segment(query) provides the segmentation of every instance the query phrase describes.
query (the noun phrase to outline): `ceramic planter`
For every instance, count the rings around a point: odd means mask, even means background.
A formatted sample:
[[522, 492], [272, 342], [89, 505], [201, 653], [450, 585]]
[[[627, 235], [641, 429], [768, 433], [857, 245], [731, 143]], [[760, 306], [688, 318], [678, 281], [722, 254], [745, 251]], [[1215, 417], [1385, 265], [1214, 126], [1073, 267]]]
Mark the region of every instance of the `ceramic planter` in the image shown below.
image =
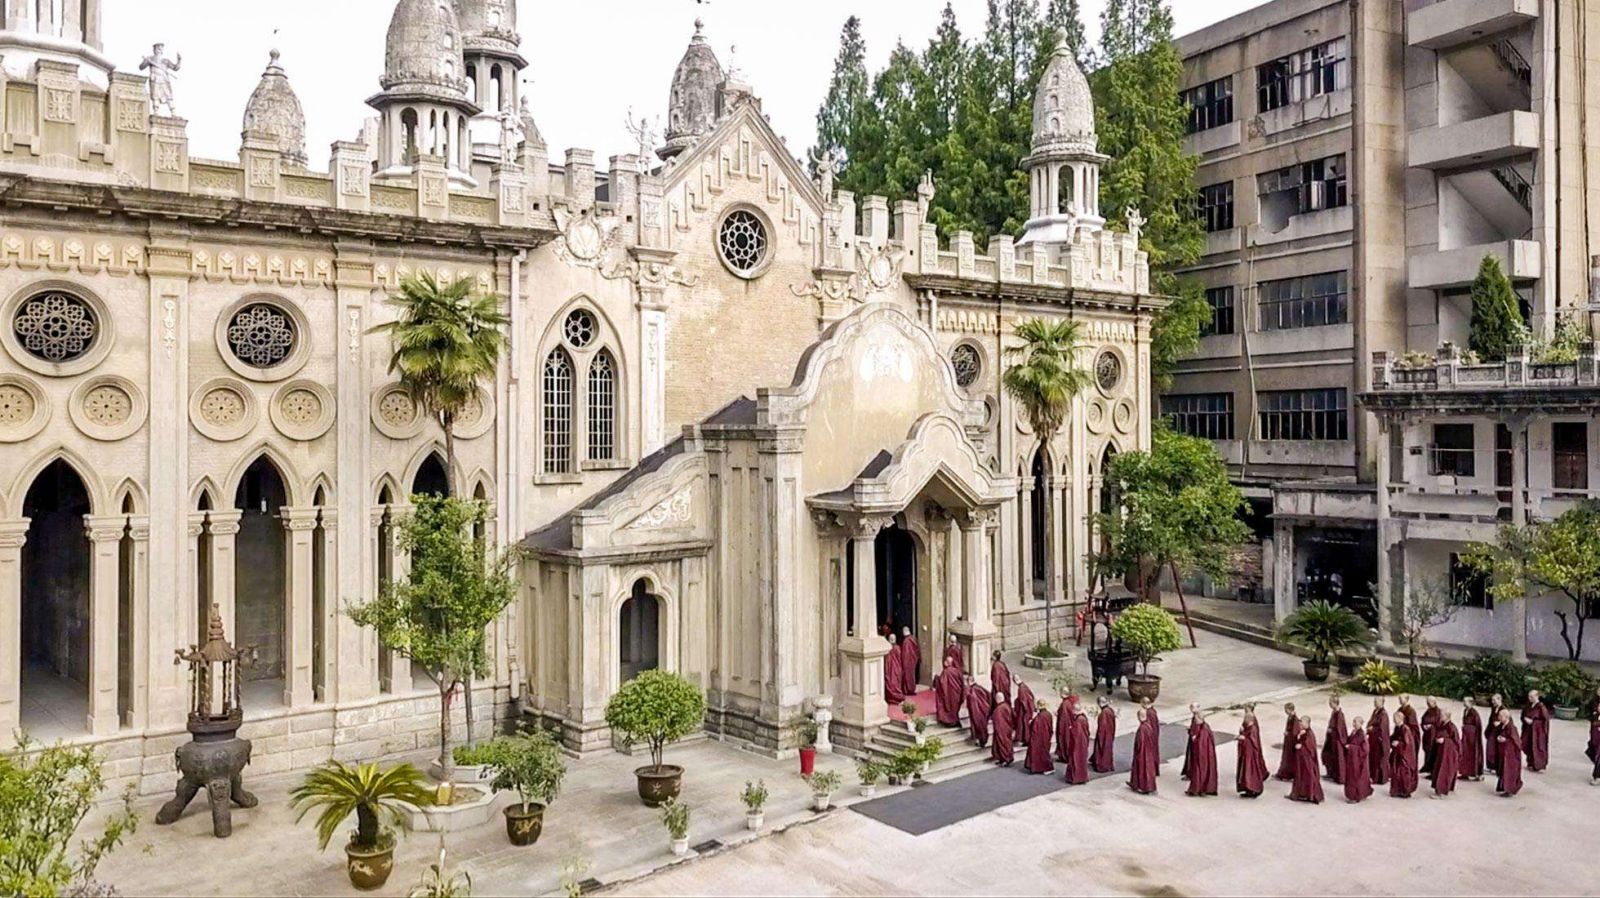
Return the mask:
[[1331, 665], [1327, 662], [1307, 659], [1303, 661], [1304, 674], [1309, 682], [1326, 682], [1331, 676]]
[[817, 750], [815, 746], [807, 746], [799, 749], [800, 772], [802, 776], [810, 776], [814, 771], [814, 767]]
[[873, 798], [875, 796], [876, 786], [875, 784], [862, 784], [860, 787], [860, 794], [862, 798], [867, 799]]
[[1577, 720], [1580, 709], [1574, 706], [1553, 705], [1553, 711], [1555, 718], [1562, 720]]
[[751, 831], [758, 831], [762, 828], [764, 821], [764, 811], [756, 810], [758, 811], [747, 811], [746, 819], [747, 823], [747, 829]]
[[1147, 698], [1154, 702], [1159, 697], [1161, 679], [1159, 676], [1146, 674], [1130, 674], [1126, 680], [1127, 689], [1130, 699], [1137, 702]]
[[662, 765], [659, 769], [653, 766], [645, 766], [635, 770], [637, 781], [638, 793], [642, 801], [649, 807], [658, 807], [671, 798], [677, 797], [680, 792], [683, 767], [675, 765]]
[[512, 845], [521, 847], [535, 844], [542, 832], [543, 817], [545, 809], [544, 805], [533, 803], [528, 805], [513, 804], [503, 809], [508, 839]]
[[684, 857], [688, 851], [688, 839], [687, 837], [679, 839], [672, 839], [670, 845], [672, 854], [677, 857]]
[[360, 849], [350, 845], [346, 845], [347, 865], [347, 873], [351, 882], [356, 888], [364, 891], [380, 888], [386, 883], [392, 872], [394, 846], [392, 842], [386, 847], [371, 849]]
[[829, 810], [831, 801], [831, 796], [826, 794], [813, 794], [813, 807], [816, 812], [823, 812]]

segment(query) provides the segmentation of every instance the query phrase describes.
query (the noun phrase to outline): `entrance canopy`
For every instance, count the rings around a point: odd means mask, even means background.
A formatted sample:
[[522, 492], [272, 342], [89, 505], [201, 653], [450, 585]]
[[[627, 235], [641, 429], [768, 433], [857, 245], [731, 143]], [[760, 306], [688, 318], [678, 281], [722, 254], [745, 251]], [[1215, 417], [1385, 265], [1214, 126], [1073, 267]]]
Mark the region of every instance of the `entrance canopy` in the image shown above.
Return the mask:
[[1015, 478], [997, 476], [983, 463], [976, 445], [966, 437], [962, 424], [945, 412], [935, 412], [918, 419], [907, 439], [892, 451], [881, 452], [843, 489], [812, 496], [807, 502], [815, 509], [850, 514], [894, 514], [918, 498], [925, 498], [947, 508], [996, 507], [1016, 494]]

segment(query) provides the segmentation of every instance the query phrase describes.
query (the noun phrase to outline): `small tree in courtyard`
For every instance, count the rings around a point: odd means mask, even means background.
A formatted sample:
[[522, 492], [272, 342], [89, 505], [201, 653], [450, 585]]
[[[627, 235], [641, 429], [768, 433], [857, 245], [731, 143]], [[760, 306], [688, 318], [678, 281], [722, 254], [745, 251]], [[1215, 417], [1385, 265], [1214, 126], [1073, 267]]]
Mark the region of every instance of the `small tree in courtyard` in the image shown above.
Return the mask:
[[629, 745], [642, 741], [648, 744], [653, 770], [658, 773], [662, 771], [665, 746], [689, 734], [702, 723], [705, 712], [705, 698], [698, 688], [679, 675], [661, 670], [649, 670], [641, 673], [621, 686], [608, 703], [605, 715], [608, 725]]
[[1493, 578], [1488, 590], [1497, 602], [1524, 600], [1555, 592], [1564, 596], [1573, 604], [1570, 612], [1558, 608], [1554, 612], [1560, 621], [1560, 634], [1567, 649], [1569, 660], [1581, 660], [1587, 619], [1595, 618], [1600, 600], [1600, 502], [1585, 501], [1552, 521], [1521, 526], [1507, 525], [1500, 528], [1495, 544], [1475, 544], [1462, 559], [1470, 566]]
[[1485, 361], [1503, 360], [1511, 347], [1520, 343], [1526, 338], [1526, 331], [1517, 296], [1498, 259], [1492, 255], [1485, 255], [1471, 289], [1472, 303], [1468, 347]]
[[356, 623], [373, 628], [383, 644], [422, 667], [441, 693], [439, 766], [446, 771], [454, 770], [450, 742], [450, 699], [455, 689], [480, 671], [484, 661], [484, 630], [510, 603], [515, 595], [512, 577], [513, 552], [494, 552], [473, 532], [487, 524], [486, 503], [423, 494], [414, 497], [414, 511], [399, 523], [399, 548], [410, 555], [410, 568], [405, 578], [385, 585], [376, 599], [349, 611]]
[[[1456, 595], [1452, 595], [1448, 587], [1434, 580], [1421, 580], [1412, 587], [1400, 617], [1400, 636], [1407, 650], [1408, 662], [1413, 676], [1421, 676], [1419, 656], [1426, 654], [1428, 647], [1427, 633], [1431, 628], [1445, 624], [1452, 620], [1461, 606]], [[1378, 591], [1374, 587], [1371, 592], [1376, 595]]]
[[1139, 604], [1118, 615], [1111, 629], [1111, 635], [1122, 642], [1127, 651], [1131, 652], [1137, 660], [1144, 675], [1149, 675], [1149, 664], [1165, 652], [1181, 649], [1181, 635], [1174, 617], [1164, 609], [1153, 605]]
[[99, 894], [104, 890], [93, 878], [98, 863], [136, 829], [137, 819], [132, 812], [133, 789], [129, 787], [96, 831], [73, 848], [73, 840], [81, 824], [98, 802], [105, 787], [99, 756], [89, 747], [55, 746], [40, 748], [23, 738], [15, 750], [0, 756], [0, 895], [43, 896], [66, 893]]
[[[1043, 453], [1061, 428], [1076, 396], [1092, 384], [1092, 375], [1077, 362], [1082, 345], [1081, 327], [1078, 321], [1033, 319], [1017, 325], [1015, 334], [1022, 342], [1006, 349], [1007, 357], [1015, 360], [1002, 373], [1002, 386], [1009, 395], [1018, 402], [1038, 441], [1039, 451]], [[1051, 610], [1054, 594], [1054, 576], [1052, 571], [1046, 582], [1044, 646], [1049, 647], [1051, 634]], [[1046, 531], [1051, 530], [1053, 513], [1046, 513]]]

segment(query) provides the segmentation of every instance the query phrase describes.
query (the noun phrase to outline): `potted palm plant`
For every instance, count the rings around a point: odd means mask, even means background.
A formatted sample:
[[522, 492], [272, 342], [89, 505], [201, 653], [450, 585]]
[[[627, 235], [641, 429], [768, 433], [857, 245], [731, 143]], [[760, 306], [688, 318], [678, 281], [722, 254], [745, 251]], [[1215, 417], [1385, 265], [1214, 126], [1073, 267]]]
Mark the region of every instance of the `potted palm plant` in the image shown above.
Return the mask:
[[760, 831], [764, 821], [764, 806], [770, 795], [763, 779], [753, 782], [747, 780], [740, 796], [747, 809], [747, 828], [752, 831]]
[[494, 776], [491, 785], [495, 792], [514, 791], [519, 800], [503, 809], [508, 839], [515, 847], [535, 844], [541, 834], [544, 811], [560, 791], [565, 771], [564, 759], [559, 746], [545, 730], [534, 728], [522, 734], [498, 737], [483, 746], [483, 758]]
[[679, 858], [687, 854], [688, 847], [688, 836], [690, 816], [690, 808], [688, 804], [681, 802], [675, 797], [668, 797], [661, 805], [663, 823], [669, 834], [671, 853]]
[[392, 873], [396, 831], [392, 824], [401, 823], [406, 807], [426, 807], [434, 802], [434, 793], [419, 770], [408, 763], [382, 769], [375, 764], [347, 765], [334, 759], [309, 771], [303, 783], [291, 793], [292, 805], [298, 811], [297, 822], [316, 809], [319, 850], [325, 850], [341, 823], [353, 813], [357, 823], [346, 846], [348, 876], [357, 889], [368, 890], [382, 887]]
[[884, 771], [883, 765], [875, 761], [863, 758], [857, 762], [857, 773], [860, 786], [860, 797], [869, 799], [874, 797], [877, 783], [882, 778]]
[[1337, 653], [1364, 647], [1370, 638], [1366, 624], [1358, 615], [1346, 608], [1323, 601], [1312, 601], [1301, 606], [1285, 619], [1279, 629], [1281, 640], [1306, 650], [1311, 656], [1303, 661], [1304, 672], [1310, 682], [1324, 682], [1330, 677], [1332, 659]]
[[812, 790], [813, 798], [813, 806], [815, 810], [820, 812], [829, 810], [832, 795], [841, 785], [841, 776], [835, 771], [824, 770], [817, 772], [806, 778]]
[[677, 674], [660, 670], [649, 670], [623, 684], [607, 705], [606, 721], [627, 747], [643, 739], [649, 746], [651, 765], [635, 769], [638, 793], [646, 806], [657, 807], [680, 793], [683, 767], [663, 764], [665, 745], [687, 735], [702, 723], [705, 711], [705, 698], [698, 688]]
[[1132, 654], [1141, 671], [1127, 676], [1127, 687], [1130, 698], [1136, 701], [1148, 698], [1154, 700], [1159, 696], [1161, 677], [1149, 673], [1149, 666], [1163, 652], [1179, 650], [1182, 646], [1182, 637], [1175, 618], [1168, 612], [1158, 606], [1149, 604], [1137, 604], [1118, 615], [1111, 628], [1112, 636], [1121, 641], [1125, 649]]

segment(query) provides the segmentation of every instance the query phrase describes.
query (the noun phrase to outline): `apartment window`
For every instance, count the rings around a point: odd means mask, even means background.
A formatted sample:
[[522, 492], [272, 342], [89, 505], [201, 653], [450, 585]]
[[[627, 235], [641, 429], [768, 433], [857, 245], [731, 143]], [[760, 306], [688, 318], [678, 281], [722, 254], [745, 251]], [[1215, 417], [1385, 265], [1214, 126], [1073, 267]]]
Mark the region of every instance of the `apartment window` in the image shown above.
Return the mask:
[[1265, 112], [1334, 92], [1348, 85], [1345, 39], [1341, 37], [1299, 52], [1257, 66], [1258, 111]]
[[1232, 76], [1228, 76], [1181, 92], [1180, 99], [1189, 109], [1186, 131], [1191, 134], [1225, 125], [1234, 121]]
[[1449, 583], [1450, 595], [1455, 604], [1465, 607], [1491, 609], [1493, 605], [1492, 598], [1488, 591], [1488, 577], [1476, 568], [1466, 564], [1458, 553], [1449, 553]]
[[1465, 477], [1475, 477], [1475, 437], [1473, 424], [1461, 423], [1433, 424], [1433, 441], [1429, 454], [1429, 471], [1434, 475]]
[[1343, 441], [1348, 439], [1348, 390], [1341, 388], [1271, 391], [1263, 391], [1260, 395], [1259, 428], [1261, 439], [1277, 441]]
[[1348, 281], [1346, 272], [1341, 271], [1278, 280], [1262, 281], [1259, 286], [1259, 305], [1260, 330], [1266, 331], [1305, 328], [1345, 323], [1348, 318]]
[[1208, 288], [1205, 293], [1206, 301], [1211, 310], [1210, 321], [1202, 323], [1201, 336], [1234, 334], [1235, 330], [1235, 288], [1230, 285], [1221, 287]]
[[1555, 489], [1584, 491], [1588, 490], [1588, 428], [1585, 422], [1554, 422], [1552, 426], [1552, 484]]
[[1229, 393], [1204, 394], [1170, 395], [1161, 398], [1161, 412], [1176, 432], [1196, 437], [1214, 440], [1234, 440], [1233, 394]]
[[1197, 213], [1207, 234], [1234, 228], [1234, 184], [1230, 181], [1204, 187], [1199, 190]]
[[1258, 193], [1261, 199], [1263, 226], [1278, 231], [1291, 216], [1348, 206], [1348, 187], [1346, 157], [1340, 154], [1278, 169], [1258, 176]]

